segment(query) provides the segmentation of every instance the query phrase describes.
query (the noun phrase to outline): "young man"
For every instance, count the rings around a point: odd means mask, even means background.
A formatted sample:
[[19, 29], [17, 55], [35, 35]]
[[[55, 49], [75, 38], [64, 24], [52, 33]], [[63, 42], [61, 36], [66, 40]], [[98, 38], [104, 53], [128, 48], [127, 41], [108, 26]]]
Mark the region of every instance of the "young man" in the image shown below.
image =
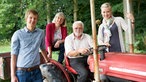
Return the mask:
[[[41, 71], [39, 70], [40, 58], [39, 50], [40, 48], [41, 52], [45, 58], [47, 58], [47, 54], [45, 48], [45, 41], [44, 37], [45, 37], [44, 31], [38, 28], [36, 28], [36, 26], [38, 18], [38, 13], [34, 10], [28, 10], [25, 15], [26, 26], [24, 28], [17, 31], [13, 34], [11, 41], [11, 82], [43, 82], [42, 75], [41, 76]], [[47, 63], [48, 60], [49, 59], [45, 59]]]

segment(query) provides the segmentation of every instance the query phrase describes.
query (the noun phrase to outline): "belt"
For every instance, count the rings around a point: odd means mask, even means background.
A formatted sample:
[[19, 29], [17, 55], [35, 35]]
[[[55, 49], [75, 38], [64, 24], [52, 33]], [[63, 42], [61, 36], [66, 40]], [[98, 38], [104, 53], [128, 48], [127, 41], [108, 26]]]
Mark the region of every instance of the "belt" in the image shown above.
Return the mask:
[[32, 71], [36, 69], [39, 69], [39, 65], [36, 66], [28, 68], [17, 67], [17, 70], [21, 70], [28, 71]]

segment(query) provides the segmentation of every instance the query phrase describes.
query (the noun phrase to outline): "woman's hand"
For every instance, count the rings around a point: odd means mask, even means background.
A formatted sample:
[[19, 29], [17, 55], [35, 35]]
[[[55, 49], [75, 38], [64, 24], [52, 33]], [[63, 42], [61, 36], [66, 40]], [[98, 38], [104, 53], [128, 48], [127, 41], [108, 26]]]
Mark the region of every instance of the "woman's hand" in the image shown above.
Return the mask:
[[131, 20], [132, 24], [134, 21], [134, 17], [132, 13], [127, 13], [127, 16], [126, 17]]
[[105, 44], [107, 47], [111, 46], [107, 41]]
[[54, 48], [59, 48], [61, 41], [62, 40], [59, 40], [55, 43]]
[[48, 58], [52, 58], [52, 54], [48, 54], [47, 56]]

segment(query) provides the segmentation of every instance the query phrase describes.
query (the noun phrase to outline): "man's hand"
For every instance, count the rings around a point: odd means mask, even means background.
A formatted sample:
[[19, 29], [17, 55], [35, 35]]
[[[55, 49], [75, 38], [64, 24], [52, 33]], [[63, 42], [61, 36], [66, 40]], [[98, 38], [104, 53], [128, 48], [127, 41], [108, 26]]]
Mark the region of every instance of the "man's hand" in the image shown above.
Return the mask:
[[82, 54], [85, 54], [89, 52], [89, 49], [87, 48], [80, 48], [82, 49], [78, 49], [78, 52]]
[[18, 80], [16, 76], [11, 76], [11, 82], [18, 82]]

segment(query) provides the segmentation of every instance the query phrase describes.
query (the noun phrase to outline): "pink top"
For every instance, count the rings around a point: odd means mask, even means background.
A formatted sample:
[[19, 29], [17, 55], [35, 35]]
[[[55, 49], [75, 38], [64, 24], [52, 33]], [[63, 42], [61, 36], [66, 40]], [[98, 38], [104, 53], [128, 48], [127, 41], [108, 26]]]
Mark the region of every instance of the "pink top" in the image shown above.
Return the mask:
[[[50, 46], [52, 46], [54, 38], [55, 28], [55, 23], [49, 23], [48, 25], [47, 23], [46, 30], [45, 42], [46, 44], [46, 50], [48, 51], [47, 47], [48, 48]], [[67, 28], [62, 26], [61, 28], [62, 40], [64, 40], [66, 38], [67, 34]]]

